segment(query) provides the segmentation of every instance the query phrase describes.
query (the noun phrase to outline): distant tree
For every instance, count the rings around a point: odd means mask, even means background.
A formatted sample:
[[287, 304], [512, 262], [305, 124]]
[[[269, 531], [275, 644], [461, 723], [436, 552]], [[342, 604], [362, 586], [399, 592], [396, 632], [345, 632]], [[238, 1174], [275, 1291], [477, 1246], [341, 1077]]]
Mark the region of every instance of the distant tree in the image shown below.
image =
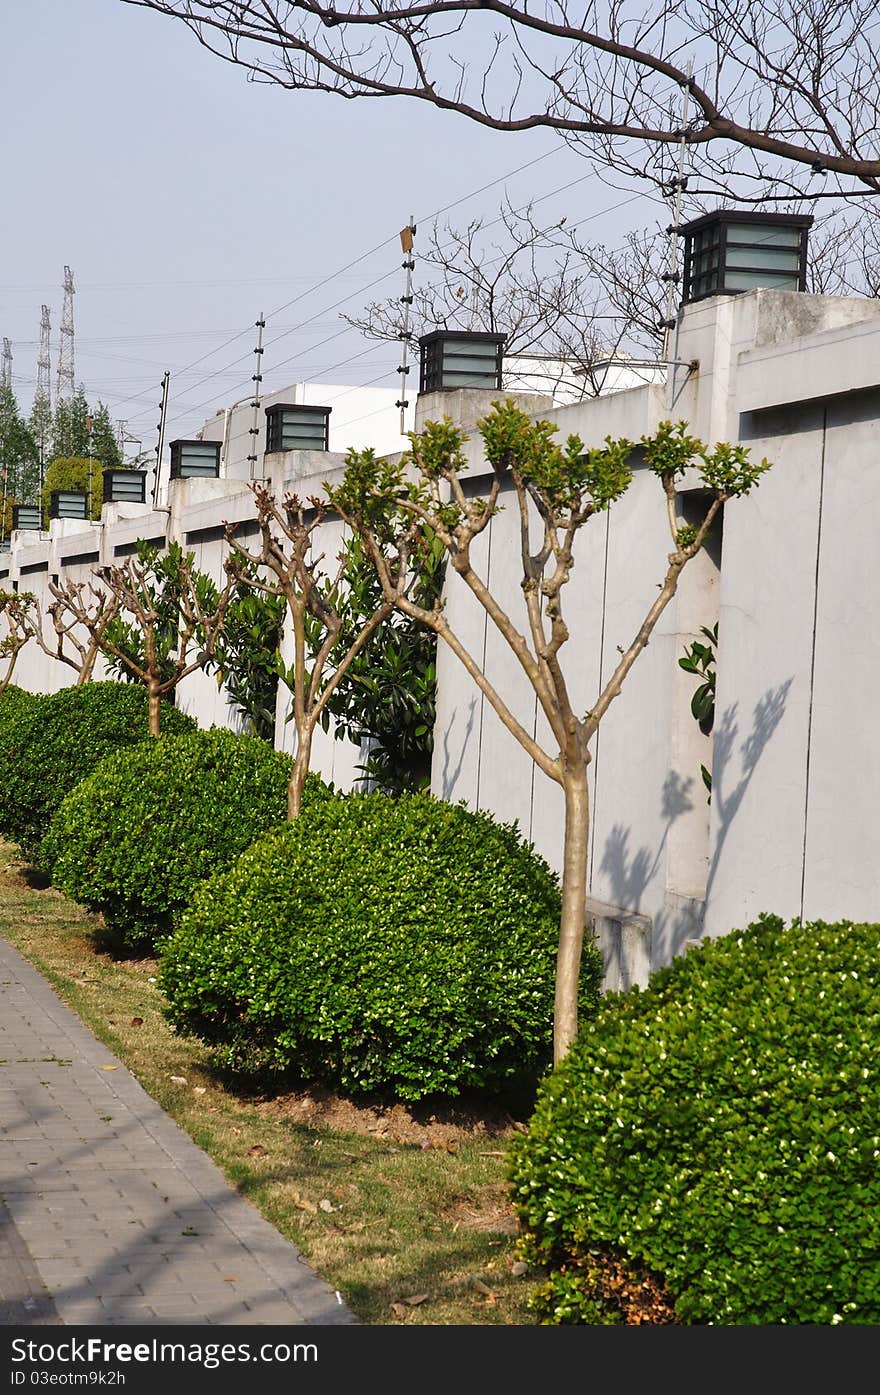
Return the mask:
[[94, 459], [99, 460], [104, 468], [119, 469], [123, 463], [118, 441], [110, 420], [108, 408], [100, 402], [91, 416], [91, 454]]
[[[547, 361], [540, 371], [550, 392], [561, 379], [588, 397], [603, 390], [609, 361], [617, 358], [657, 360], [663, 338], [664, 288], [662, 280], [664, 253], [656, 238], [647, 236], [616, 254], [582, 240], [565, 219], [546, 227], [537, 224], [530, 205], [516, 210], [508, 201], [489, 223], [476, 218], [462, 229], [435, 221], [418, 250], [419, 271], [408, 316], [409, 329], [415, 337], [438, 328], [505, 334], [502, 387], [517, 373], [516, 356], [537, 356]], [[343, 318], [370, 338], [398, 341], [404, 331], [404, 305], [394, 296]]]
[[63, 398], [56, 403], [52, 421], [51, 448], [50, 453], [51, 459], [62, 458], [86, 458], [89, 453], [91, 411], [85, 393], [84, 387], [80, 384], [72, 398]]
[[2, 531], [7, 537], [11, 527], [13, 503], [36, 501], [39, 485], [39, 460], [37, 447], [28, 426], [20, 412], [13, 389], [6, 383], [0, 386], [0, 512], [2, 516]]
[[[649, 382], [648, 370], [662, 360], [667, 312], [669, 235], [663, 227], [628, 233], [618, 247], [586, 240], [565, 220], [542, 229], [535, 221], [531, 205], [516, 210], [507, 202], [490, 222], [474, 219], [464, 229], [436, 222], [420, 236], [417, 278], [407, 324], [414, 337], [441, 328], [506, 334], [501, 386], [507, 391], [521, 370], [516, 356], [537, 356], [544, 361], [529, 371], [536, 390], [554, 393], [561, 384], [587, 398], [604, 390], [611, 364], [629, 364]], [[817, 217], [811, 235], [806, 284], [810, 293], [876, 297], [880, 292], [880, 211], [862, 205], [857, 221], [837, 213]], [[369, 338], [397, 342], [405, 328], [401, 298], [391, 297], [342, 318]], [[704, 203], [689, 198], [689, 216], [708, 211]]]

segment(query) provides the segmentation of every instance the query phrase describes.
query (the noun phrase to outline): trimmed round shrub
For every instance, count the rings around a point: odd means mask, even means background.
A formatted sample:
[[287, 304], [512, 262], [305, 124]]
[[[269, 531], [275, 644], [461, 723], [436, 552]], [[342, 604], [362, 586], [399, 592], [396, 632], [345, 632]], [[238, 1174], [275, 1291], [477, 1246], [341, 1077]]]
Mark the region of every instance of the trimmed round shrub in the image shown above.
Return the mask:
[[[109, 756], [64, 799], [53, 818], [40, 850], [40, 861], [58, 888], [103, 917], [115, 937], [129, 949], [149, 946], [169, 932], [199, 882], [227, 866], [262, 833], [285, 821], [291, 759], [261, 740], [220, 728], [151, 740]], [[303, 803], [331, 795], [329, 788], [314, 775], [307, 776]]]
[[[373, 793], [348, 795], [313, 806], [294, 822], [258, 841], [227, 871], [201, 886], [175, 934], [162, 945], [159, 981], [168, 999], [167, 1015], [179, 1030], [199, 1036], [213, 1047], [216, 1065], [249, 1076], [290, 1075], [352, 1094], [385, 1094], [405, 1101], [522, 1081], [546, 1068], [551, 1054], [555, 963], [560, 914], [558, 878], [513, 827], [420, 793], [393, 797]], [[584, 952], [582, 1010], [595, 1011], [602, 960], [591, 944]]]
[[[16, 733], [26, 713], [31, 713], [43, 699], [42, 695], [35, 694], [10, 683], [0, 696], [0, 762], [2, 762], [2, 752], [7, 749], [13, 753], [21, 743]], [[4, 799], [0, 795], [0, 833], [3, 833]]]
[[14, 712], [18, 712], [27, 706], [31, 706], [39, 701], [43, 695], [33, 693], [14, 684], [10, 683], [0, 694], [0, 723]]
[[541, 1086], [528, 1132], [512, 1144], [509, 1169], [515, 1203], [524, 1230], [523, 1255], [548, 1271], [536, 1305], [540, 1321], [551, 1323], [643, 1322], [647, 1298], [666, 1311], [663, 1321], [729, 1325], [878, 1324], [880, 1312], [880, 925], [841, 923], [788, 924], [767, 914], [746, 929], [703, 944], [653, 976], [647, 990], [609, 996], [558, 1069]]
[[[0, 833], [17, 843], [25, 857], [34, 859], [54, 813], [64, 796], [105, 757], [120, 747], [129, 747], [149, 737], [147, 692], [143, 686], [106, 681], [66, 688], [23, 706], [12, 723], [0, 726]], [[164, 732], [171, 733], [197, 729], [194, 720], [169, 704], [163, 704], [161, 719]]]
[[[19, 734], [23, 722], [27, 724], [29, 715], [42, 699], [41, 695], [33, 694], [11, 683], [0, 696], [0, 772], [5, 768], [4, 753], [8, 751], [13, 758], [17, 750], [21, 749], [22, 740]], [[6, 820], [9, 811], [6, 806], [6, 791], [0, 785], [0, 835], [7, 835]]]

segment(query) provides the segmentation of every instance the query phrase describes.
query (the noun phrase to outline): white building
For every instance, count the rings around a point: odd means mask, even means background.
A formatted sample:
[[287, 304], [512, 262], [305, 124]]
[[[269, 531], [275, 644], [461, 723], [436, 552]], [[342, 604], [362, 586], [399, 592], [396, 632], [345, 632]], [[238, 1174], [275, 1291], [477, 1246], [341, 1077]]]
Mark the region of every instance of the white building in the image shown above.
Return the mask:
[[220, 475], [230, 479], [247, 479], [253, 475], [248, 458], [253, 453], [261, 463], [266, 449], [266, 409], [278, 403], [329, 407], [329, 450], [337, 454], [372, 447], [380, 455], [406, 449], [409, 443], [405, 433], [413, 429], [415, 392], [409, 393], [409, 405], [403, 409], [403, 434], [401, 428], [400, 390], [385, 387], [296, 383], [263, 396], [256, 414], [256, 447], [251, 432], [255, 424], [255, 414], [250, 397], [217, 411], [197, 433], [199, 439], [221, 443]]

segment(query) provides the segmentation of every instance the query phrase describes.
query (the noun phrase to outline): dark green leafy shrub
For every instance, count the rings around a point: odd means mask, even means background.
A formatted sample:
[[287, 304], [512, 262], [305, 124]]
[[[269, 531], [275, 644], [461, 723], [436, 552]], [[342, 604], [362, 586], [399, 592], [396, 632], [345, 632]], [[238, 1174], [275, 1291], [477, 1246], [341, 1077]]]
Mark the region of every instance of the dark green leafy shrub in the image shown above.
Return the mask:
[[[8, 767], [3, 755], [8, 751], [13, 759], [16, 751], [21, 748], [22, 740], [20, 733], [22, 726], [29, 727], [29, 716], [43, 699], [41, 695], [32, 694], [16, 685], [9, 684], [0, 696], [0, 772]], [[0, 834], [7, 835], [7, 794], [5, 788], [0, 785]]]
[[513, 1142], [509, 1165], [515, 1203], [524, 1229], [523, 1254], [550, 1273], [537, 1307], [542, 1322], [611, 1322], [623, 1320], [607, 1276], [628, 1268], [631, 1281], [648, 1272], [670, 1297], [677, 1321], [695, 1324], [877, 1324], [880, 1312], [880, 925], [797, 923], [762, 915], [755, 924], [696, 949], [653, 976], [646, 991], [611, 996], [583, 1030], [566, 1060], [541, 1086], [528, 1133]]
[[[159, 979], [175, 1026], [212, 1044], [218, 1065], [247, 1075], [287, 1073], [351, 1093], [391, 1093], [403, 1100], [496, 1087], [545, 1069], [551, 1053], [554, 974], [561, 900], [556, 876], [512, 827], [419, 793], [394, 798], [375, 793], [339, 797], [312, 807], [293, 823], [255, 843], [230, 869], [199, 888], [176, 933], [163, 944]], [[584, 952], [583, 1011], [595, 1010], [601, 961], [592, 946]]]
[[[271, 749], [264, 741], [219, 728], [154, 739], [108, 757], [66, 797], [54, 816], [40, 852], [41, 864], [50, 870], [54, 884], [82, 904], [101, 913], [112, 932], [128, 949], [152, 945], [156, 938], [168, 933], [199, 881], [228, 866], [258, 836], [285, 820], [291, 757]], [[330, 796], [329, 788], [314, 775], [307, 777], [304, 801]]]
[[[26, 705], [12, 724], [0, 726], [0, 833], [17, 843], [26, 857], [35, 858], [52, 816], [64, 796], [105, 757], [115, 750], [148, 739], [147, 692], [110, 681], [66, 688]], [[167, 732], [196, 730], [194, 720], [167, 704], [162, 712]]]
[[9, 719], [13, 713], [18, 713], [27, 707], [31, 707], [39, 701], [42, 695], [32, 693], [14, 684], [10, 683], [0, 694], [0, 724]]

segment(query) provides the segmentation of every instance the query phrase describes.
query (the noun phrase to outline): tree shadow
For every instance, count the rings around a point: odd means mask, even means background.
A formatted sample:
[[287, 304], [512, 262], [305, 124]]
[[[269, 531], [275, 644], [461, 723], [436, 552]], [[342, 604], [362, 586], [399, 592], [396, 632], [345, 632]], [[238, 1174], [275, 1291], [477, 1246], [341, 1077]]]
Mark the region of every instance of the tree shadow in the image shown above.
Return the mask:
[[451, 769], [451, 757], [449, 747], [449, 728], [448, 725], [443, 735], [442, 798], [449, 799], [460, 777], [463, 766], [465, 754], [468, 748], [472, 734], [477, 704], [475, 698], [471, 697], [468, 706], [468, 716], [459, 754], [454, 769]]
[[694, 808], [691, 792], [694, 784], [693, 777], [684, 778], [675, 771], [669, 771], [664, 781], [661, 797], [661, 813], [664, 823], [663, 835], [652, 856], [651, 850], [644, 846], [631, 855], [629, 848], [630, 830], [616, 823], [607, 837], [600, 868], [609, 877], [614, 905], [622, 909], [638, 912], [643, 895], [658, 869], [672, 825], [680, 817]]
[[[726, 839], [764, 752], [783, 717], [793, 677], [764, 693], [754, 707], [751, 730], [738, 746], [742, 771], [736, 783], [727, 788], [740, 729], [737, 720], [738, 703], [731, 704], [716, 723], [713, 735], [712, 775], [712, 802], [717, 832], [707, 875], [705, 896], [702, 903], [694, 900], [689, 913], [684, 905], [672, 925], [666, 912], [655, 913], [652, 918], [653, 960], [679, 952], [689, 939], [702, 936], [702, 917], [698, 907], [707, 905]], [[659, 868], [671, 827], [677, 818], [694, 807], [690, 796], [694, 781], [669, 772], [663, 786], [661, 809], [665, 824], [662, 837], [654, 850], [644, 846], [632, 852], [629, 847], [630, 830], [617, 823], [609, 833], [600, 866], [609, 880], [613, 905], [622, 910], [639, 913], [643, 896]]]
[[728, 789], [727, 784], [739, 729], [737, 718], [738, 702], [726, 708], [713, 733], [712, 772], [712, 802], [717, 832], [707, 877], [706, 898], [708, 902], [726, 840], [764, 751], [772, 738], [783, 717], [789, 692], [794, 681], [792, 676], [783, 683], [767, 691], [757, 702], [752, 715], [752, 729], [740, 745], [741, 773], [737, 782]]

